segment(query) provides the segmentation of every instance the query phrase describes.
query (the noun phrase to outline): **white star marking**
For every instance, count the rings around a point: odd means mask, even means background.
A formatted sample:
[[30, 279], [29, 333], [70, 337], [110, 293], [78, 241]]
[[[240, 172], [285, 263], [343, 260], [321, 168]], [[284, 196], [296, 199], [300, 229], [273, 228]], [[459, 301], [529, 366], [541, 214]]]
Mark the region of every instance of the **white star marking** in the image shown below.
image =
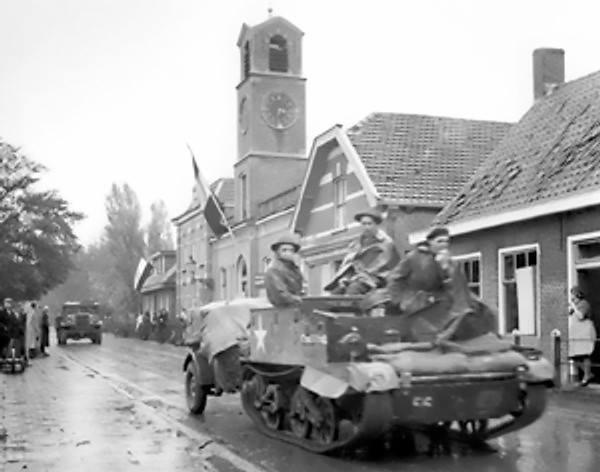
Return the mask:
[[266, 353], [265, 342], [265, 338], [267, 331], [263, 329], [262, 322], [262, 317], [258, 316], [257, 326], [258, 328], [253, 331], [257, 341], [256, 346], [257, 351], [261, 351]]

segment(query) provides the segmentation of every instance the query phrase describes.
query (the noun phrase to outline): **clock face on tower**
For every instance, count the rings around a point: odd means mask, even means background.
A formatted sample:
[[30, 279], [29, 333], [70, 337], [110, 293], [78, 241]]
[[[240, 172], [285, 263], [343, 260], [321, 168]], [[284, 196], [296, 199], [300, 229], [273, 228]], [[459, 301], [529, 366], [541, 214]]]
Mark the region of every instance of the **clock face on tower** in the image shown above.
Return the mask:
[[275, 129], [285, 129], [290, 127], [296, 122], [298, 115], [298, 111], [293, 99], [283, 92], [272, 92], [265, 96], [261, 107], [262, 116], [267, 125]]

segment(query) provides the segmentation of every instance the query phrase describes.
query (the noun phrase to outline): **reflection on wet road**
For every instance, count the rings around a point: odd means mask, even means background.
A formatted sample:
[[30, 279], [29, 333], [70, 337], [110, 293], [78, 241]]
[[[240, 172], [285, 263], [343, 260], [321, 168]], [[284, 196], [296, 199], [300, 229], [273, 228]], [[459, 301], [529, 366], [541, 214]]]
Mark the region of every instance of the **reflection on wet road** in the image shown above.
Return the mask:
[[247, 459], [269, 470], [291, 472], [326, 472], [343, 469], [347, 472], [370, 471], [427, 471], [526, 472], [567, 471], [596, 472], [600, 463], [600, 418], [600, 401], [583, 404], [580, 400], [553, 395], [548, 410], [539, 422], [519, 432], [489, 442], [490, 451], [477, 451], [455, 444], [451, 454], [433, 457], [423, 454], [408, 456], [388, 452], [382, 457], [359, 456], [336, 458], [314, 455], [283, 443], [266, 438], [257, 432], [243, 412], [237, 395], [225, 395], [219, 398], [211, 397], [204, 417], [193, 417], [187, 414], [183, 397], [182, 366], [185, 355], [185, 348], [106, 336], [106, 342], [100, 346], [83, 343], [73, 343], [64, 348], [54, 350], [87, 367], [134, 395], [158, 406], [187, 427], [214, 436]]

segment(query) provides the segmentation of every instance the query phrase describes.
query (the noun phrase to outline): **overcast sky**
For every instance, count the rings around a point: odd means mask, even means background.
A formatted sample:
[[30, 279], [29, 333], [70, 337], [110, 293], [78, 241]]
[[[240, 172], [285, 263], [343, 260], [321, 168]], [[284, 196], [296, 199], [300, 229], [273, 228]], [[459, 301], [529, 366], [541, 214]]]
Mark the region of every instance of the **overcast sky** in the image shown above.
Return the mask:
[[571, 80], [600, 69], [598, 23], [600, 1], [493, 1], [303, 0], [0, 0], [0, 136], [49, 169], [44, 177], [47, 186], [55, 188], [88, 218], [76, 228], [84, 244], [97, 239], [105, 223], [104, 200], [112, 182], [128, 182], [137, 193], [148, 217], [150, 203], [163, 198], [172, 217], [184, 211], [191, 198], [193, 171], [185, 142], [194, 148], [201, 169], [209, 180], [232, 175], [236, 151], [236, 87], [240, 77], [236, 43], [242, 23], [257, 24], [267, 19], [268, 6], [304, 31], [304, 74], [307, 79], [307, 150], [313, 137], [338, 122], [348, 127], [375, 110], [516, 122], [532, 103], [532, 50], [538, 47], [560, 47], [566, 49], [566, 79]]

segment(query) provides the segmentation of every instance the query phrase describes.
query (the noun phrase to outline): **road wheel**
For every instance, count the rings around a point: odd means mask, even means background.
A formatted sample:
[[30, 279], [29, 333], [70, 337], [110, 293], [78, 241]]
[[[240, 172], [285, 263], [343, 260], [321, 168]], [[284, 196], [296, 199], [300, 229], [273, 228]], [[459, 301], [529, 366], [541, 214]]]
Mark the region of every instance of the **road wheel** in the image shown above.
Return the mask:
[[201, 414], [205, 410], [207, 399], [207, 395], [206, 390], [203, 385], [201, 385], [197, 369], [193, 361], [188, 363], [185, 374], [185, 388], [186, 400], [189, 411], [193, 414]]

